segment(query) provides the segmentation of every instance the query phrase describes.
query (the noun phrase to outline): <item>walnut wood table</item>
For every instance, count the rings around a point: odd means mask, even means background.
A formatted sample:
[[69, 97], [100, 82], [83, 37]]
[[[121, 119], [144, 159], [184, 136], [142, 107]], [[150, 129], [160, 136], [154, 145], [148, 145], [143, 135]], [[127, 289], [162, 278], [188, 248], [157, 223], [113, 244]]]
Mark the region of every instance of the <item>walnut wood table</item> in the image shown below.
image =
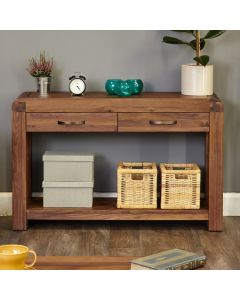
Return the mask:
[[[95, 256], [39, 256], [36, 263], [34, 267], [37, 270], [131, 270], [131, 261], [139, 257], [129, 256], [125, 257]], [[203, 266], [205, 267], [198, 268], [199, 270], [208, 269], [208, 265]]]
[[[13, 150], [13, 230], [27, 230], [27, 220], [153, 220], [189, 220], [208, 221], [208, 227], [210, 231], [221, 231], [223, 222], [223, 107], [223, 103], [216, 95], [203, 97], [191, 96], [184, 96], [179, 93], [144, 93], [138, 96], [126, 98], [120, 98], [113, 96], [109, 96], [104, 93], [89, 92], [82, 98], [72, 98], [68, 92], [56, 93], [51, 93], [48, 98], [40, 98], [35, 92], [25, 92], [14, 101], [13, 106], [12, 142]], [[205, 189], [205, 198], [201, 200], [201, 208], [197, 210], [174, 210], [148, 209], [116, 209], [116, 199], [95, 199], [92, 208], [44, 208], [41, 200], [32, 202], [31, 193], [31, 137], [34, 132], [117, 132], [129, 132], [133, 133], [138, 132], [186, 132], [205, 133], [205, 172], [206, 176]]]
[[129, 270], [130, 268], [131, 260], [135, 259], [136, 257], [129, 256], [125, 257], [120, 257], [98, 256], [38, 256], [36, 264], [34, 267], [38, 270]]

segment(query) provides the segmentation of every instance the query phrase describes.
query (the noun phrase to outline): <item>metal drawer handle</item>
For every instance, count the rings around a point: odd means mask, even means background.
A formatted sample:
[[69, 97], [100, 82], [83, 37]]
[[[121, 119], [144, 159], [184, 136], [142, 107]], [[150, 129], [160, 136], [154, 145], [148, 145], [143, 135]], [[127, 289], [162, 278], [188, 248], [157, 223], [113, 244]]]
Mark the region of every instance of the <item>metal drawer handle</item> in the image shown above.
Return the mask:
[[150, 120], [149, 123], [151, 125], [173, 125], [177, 124], [177, 120]]
[[58, 125], [84, 125], [86, 123], [85, 120], [81, 121], [63, 121], [59, 120], [57, 121]]

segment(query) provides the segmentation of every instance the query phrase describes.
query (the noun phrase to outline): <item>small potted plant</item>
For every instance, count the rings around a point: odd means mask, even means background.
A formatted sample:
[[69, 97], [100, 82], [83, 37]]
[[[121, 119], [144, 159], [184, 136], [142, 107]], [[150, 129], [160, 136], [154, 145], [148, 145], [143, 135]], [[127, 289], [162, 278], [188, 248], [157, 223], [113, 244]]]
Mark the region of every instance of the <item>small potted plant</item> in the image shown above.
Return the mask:
[[213, 65], [208, 65], [209, 61], [209, 56], [205, 55], [201, 55], [201, 51], [204, 47], [206, 43], [206, 40], [215, 38], [223, 34], [226, 31], [220, 30], [211, 30], [206, 33], [202, 38], [200, 35], [200, 30], [174, 30], [177, 32], [184, 33], [189, 35], [194, 38], [190, 41], [184, 41], [180, 39], [174, 37], [168, 36], [163, 36], [163, 42], [165, 43], [179, 45], [185, 45], [192, 48], [195, 51], [196, 55], [193, 59], [197, 64], [183, 64], [181, 67], [181, 93], [185, 95], [197, 95], [195, 96], [212, 95], [213, 93]]
[[39, 54], [41, 55], [38, 62], [35, 58], [31, 58], [29, 62], [29, 66], [27, 70], [31, 76], [35, 77], [37, 81], [37, 93], [38, 91], [41, 97], [46, 97], [50, 91], [50, 86], [52, 78], [53, 63], [53, 59], [47, 60], [45, 56], [45, 52], [43, 52]]

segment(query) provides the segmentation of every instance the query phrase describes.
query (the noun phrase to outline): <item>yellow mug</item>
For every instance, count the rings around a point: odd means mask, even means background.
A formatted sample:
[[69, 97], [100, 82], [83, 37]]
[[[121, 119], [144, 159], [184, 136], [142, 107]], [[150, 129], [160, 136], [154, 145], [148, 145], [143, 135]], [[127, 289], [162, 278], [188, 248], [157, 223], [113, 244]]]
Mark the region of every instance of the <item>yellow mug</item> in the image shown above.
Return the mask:
[[[0, 270], [22, 270], [33, 267], [36, 262], [37, 256], [35, 252], [27, 247], [22, 245], [17, 245], [12, 244], [8, 245], [1, 245], [0, 248]], [[28, 254], [32, 254], [33, 256], [33, 261], [30, 265], [24, 263], [26, 259]]]

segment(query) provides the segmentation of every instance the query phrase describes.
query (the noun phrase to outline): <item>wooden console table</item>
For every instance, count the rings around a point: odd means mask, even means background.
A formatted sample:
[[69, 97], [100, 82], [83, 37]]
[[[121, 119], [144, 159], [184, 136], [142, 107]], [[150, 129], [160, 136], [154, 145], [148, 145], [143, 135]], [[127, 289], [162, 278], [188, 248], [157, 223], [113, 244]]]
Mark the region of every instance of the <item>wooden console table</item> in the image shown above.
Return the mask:
[[[113, 96], [109, 96], [104, 93], [89, 92], [82, 98], [72, 98], [69, 93], [51, 93], [48, 98], [39, 98], [35, 92], [25, 92], [14, 101], [13, 106], [12, 142], [13, 150], [13, 230], [27, 230], [27, 220], [195, 220], [208, 221], [208, 227], [210, 231], [221, 231], [223, 220], [223, 115], [223, 104], [216, 95], [203, 97], [189, 96], [184, 96], [178, 93], [144, 93], [138, 96], [127, 98], [120, 98]], [[148, 209], [116, 209], [116, 199], [95, 199], [92, 208], [43, 208], [42, 200], [32, 202], [31, 193], [31, 135], [35, 132], [151, 132], [204, 132], [206, 137], [205, 171], [206, 175], [205, 190], [205, 198], [201, 200], [201, 208], [197, 210], [174, 210]]]

